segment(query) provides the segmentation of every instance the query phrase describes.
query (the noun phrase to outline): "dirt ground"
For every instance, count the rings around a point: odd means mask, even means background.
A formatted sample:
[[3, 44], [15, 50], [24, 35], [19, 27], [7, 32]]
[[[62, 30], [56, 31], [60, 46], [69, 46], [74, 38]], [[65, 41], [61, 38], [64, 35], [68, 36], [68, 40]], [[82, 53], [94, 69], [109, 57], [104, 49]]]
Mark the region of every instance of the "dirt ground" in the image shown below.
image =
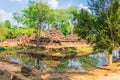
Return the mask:
[[104, 66], [100, 68], [98, 68], [94, 70], [87, 73], [79, 73], [67, 74], [67, 76], [70, 76], [70, 80], [120, 80], [120, 61], [117, 61], [112, 64], [107, 66]]
[[[20, 80], [120, 80], [120, 61], [117, 61], [110, 65], [101, 67], [102, 68], [98, 68], [92, 71], [86, 72], [78, 72], [80, 71], [76, 72], [72, 71], [68, 72], [54, 73], [41, 73], [37, 70], [35, 68], [29, 76], [27, 75], [22, 74], [21, 71], [21, 67], [23, 66], [16, 64], [4, 61], [1, 61], [0, 59], [0, 70], [2, 70], [6, 72], [8, 72], [13, 76], [17, 75], [17, 77], [20, 77]], [[10, 79], [4, 79], [3, 77], [9, 76], [7, 75], [3, 75], [1, 76], [0, 74], [0, 80], [12, 80]]]

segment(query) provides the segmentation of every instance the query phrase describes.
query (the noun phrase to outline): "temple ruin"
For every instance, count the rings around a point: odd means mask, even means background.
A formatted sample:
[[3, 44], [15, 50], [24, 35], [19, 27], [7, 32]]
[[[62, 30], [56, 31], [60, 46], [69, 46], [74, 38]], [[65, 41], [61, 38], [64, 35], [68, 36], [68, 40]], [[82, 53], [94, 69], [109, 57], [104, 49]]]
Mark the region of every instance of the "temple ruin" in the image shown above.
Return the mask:
[[[78, 47], [80, 46], [87, 47], [90, 45], [88, 45], [86, 40], [81, 39], [80, 40], [78, 36], [74, 34], [70, 34], [66, 36], [63, 34], [62, 33], [60, 29], [55, 29], [57, 28], [52, 27], [52, 29], [48, 29], [45, 34], [41, 34], [39, 38], [40, 38], [39, 42], [40, 44], [38, 45], [53, 46], [58, 46], [73, 47]], [[8, 39], [3, 42], [3, 44], [4, 42], [6, 46], [22, 46], [20, 45], [25, 46], [31, 46], [36, 45], [36, 41], [37, 43], [36, 39], [35, 34], [32, 34], [29, 38], [26, 34], [24, 35], [19, 35], [15, 38], [17, 39]]]
[[[40, 39], [40, 45], [53, 45], [58, 46], [56, 45], [62, 46], [66, 46], [70, 47], [71, 46], [75, 46], [76, 47], [81, 45], [85, 46], [89, 46], [88, 45], [86, 40], [81, 39], [80, 40], [78, 36], [74, 34], [70, 34], [66, 36], [63, 34], [59, 28], [57, 29], [53, 27], [51, 28], [53, 29], [48, 29], [45, 34], [41, 34]], [[32, 39], [31, 41], [30, 39], [30, 43], [35, 44], [36, 43], [36, 39]]]

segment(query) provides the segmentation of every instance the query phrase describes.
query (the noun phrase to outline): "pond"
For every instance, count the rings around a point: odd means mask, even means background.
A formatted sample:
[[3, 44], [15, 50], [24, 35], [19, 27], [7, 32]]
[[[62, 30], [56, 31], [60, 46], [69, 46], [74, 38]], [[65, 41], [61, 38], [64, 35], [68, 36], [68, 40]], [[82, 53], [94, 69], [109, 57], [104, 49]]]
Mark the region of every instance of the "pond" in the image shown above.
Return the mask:
[[[8, 53], [3, 53], [5, 54], [0, 54], [0, 57], [4, 58], [12, 62], [18, 63], [18, 64], [27, 66], [36, 68], [41, 71], [59, 72], [68, 72], [73, 71], [86, 72], [94, 69], [98, 67], [104, 66], [108, 64], [108, 55], [107, 53], [103, 53], [91, 54], [86, 56], [74, 58], [74, 59], [58, 60], [50, 60], [44, 59], [46, 60], [42, 59], [42, 60], [38, 58], [35, 58], [26, 54], [22, 54], [10, 53], [12, 54]], [[120, 50], [114, 50], [113, 53], [113, 62], [120, 58], [119, 51]]]

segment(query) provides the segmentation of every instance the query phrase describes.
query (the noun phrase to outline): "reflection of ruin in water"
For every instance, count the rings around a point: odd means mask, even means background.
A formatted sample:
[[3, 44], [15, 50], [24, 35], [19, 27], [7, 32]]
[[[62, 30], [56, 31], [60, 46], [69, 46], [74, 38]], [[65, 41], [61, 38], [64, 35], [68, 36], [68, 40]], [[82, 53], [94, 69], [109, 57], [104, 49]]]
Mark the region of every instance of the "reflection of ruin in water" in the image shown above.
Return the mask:
[[[73, 69], [79, 71], [83, 72], [89, 70], [95, 69], [96, 67], [100, 67], [108, 64], [108, 54], [103, 53], [93, 54], [87, 55], [89, 56], [85, 56], [78, 58], [78, 57], [73, 59], [63, 60], [58, 61], [50, 60], [41, 60], [39, 56], [39, 58], [34, 58], [31, 56], [29, 56], [25, 54], [7, 54], [9, 53], [1, 55], [0, 56], [8, 59], [13, 62], [24, 65], [29, 66], [33, 67], [31, 66], [33, 66], [41, 71], [45, 70], [49, 68], [53, 71], [57, 70], [62, 71]], [[115, 50], [113, 54], [113, 61], [114, 61], [118, 59], [119, 59], [120, 55], [119, 50]]]

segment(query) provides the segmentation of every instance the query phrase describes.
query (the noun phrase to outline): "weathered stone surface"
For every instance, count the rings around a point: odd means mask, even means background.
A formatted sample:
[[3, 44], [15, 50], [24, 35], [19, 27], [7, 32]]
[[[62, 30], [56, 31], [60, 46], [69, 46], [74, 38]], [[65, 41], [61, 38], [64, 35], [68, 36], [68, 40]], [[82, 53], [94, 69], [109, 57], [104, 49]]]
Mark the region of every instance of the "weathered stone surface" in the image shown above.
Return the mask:
[[32, 69], [28, 67], [24, 66], [21, 68], [21, 73], [30, 74], [32, 71]]
[[[23, 67], [20, 65], [16, 64], [12, 64], [8, 62], [4, 61], [0, 61], [0, 72], [1, 76], [0, 74], [0, 80], [40, 80], [40, 72], [36, 69], [32, 68], [32, 69], [27, 67]], [[25, 73], [20, 73], [23, 72]], [[30, 76], [25, 76], [28, 75]]]
[[20, 80], [17, 76], [13, 76], [12, 80]]
[[31, 80], [33, 79], [28, 79], [22, 76], [16, 75], [15, 74], [12, 78], [12, 80]]
[[4, 71], [3, 76], [3, 80], [11, 80], [11, 76], [12, 77], [10, 72], [6, 71]]
[[1, 70], [0, 71], [0, 75], [3, 75], [4, 72]]

